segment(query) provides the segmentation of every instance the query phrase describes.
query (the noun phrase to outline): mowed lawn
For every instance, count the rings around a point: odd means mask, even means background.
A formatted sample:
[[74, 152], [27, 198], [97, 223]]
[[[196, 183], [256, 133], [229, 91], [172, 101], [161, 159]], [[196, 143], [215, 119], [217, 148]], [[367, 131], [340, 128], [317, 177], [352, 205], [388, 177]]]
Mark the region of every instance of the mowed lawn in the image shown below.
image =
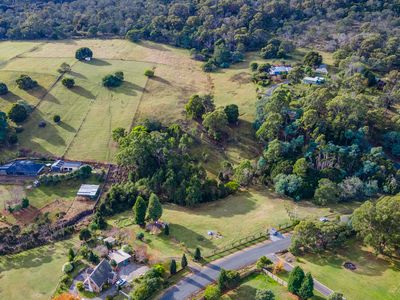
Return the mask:
[[48, 300], [54, 291], [62, 275], [62, 266], [67, 260], [67, 253], [69, 248], [77, 245], [77, 239], [72, 239], [37, 248], [13, 255], [0, 256], [0, 299], [25, 300]]
[[287, 291], [287, 288], [280, 285], [275, 281], [271, 278], [261, 273], [254, 273], [243, 279], [239, 287], [234, 290], [229, 292], [222, 297], [223, 300], [244, 300], [255, 299], [256, 291], [260, 289], [266, 289], [271, 290], [274, 294], [276, 300], [294, 300], [298, 298]]
[[[336, 253], [328, 253], [321, 255], [308, 255], [299, 258], [298, 263], [304, 270], [311, 272], [313, 276], [333, 290], [342, 292], [348, 300], [356, 300], [360, 299], [367, 300], [395, 300], [400, 299], [400, 261], [392, 262], [377, 257], [368, 249], [355, 242], [351, 242]], [[355, 264], [357, 269], [353, 271], [343, 268], [343, 262], [351, 262]]]

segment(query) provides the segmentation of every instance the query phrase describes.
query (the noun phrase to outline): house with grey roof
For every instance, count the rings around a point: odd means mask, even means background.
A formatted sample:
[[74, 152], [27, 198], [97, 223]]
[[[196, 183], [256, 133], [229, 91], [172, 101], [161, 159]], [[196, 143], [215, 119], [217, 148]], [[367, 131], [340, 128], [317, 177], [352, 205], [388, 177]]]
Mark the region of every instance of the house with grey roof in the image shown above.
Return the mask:
[[82, 165], [82, 163], [80, 162], [65, 161], [61, 160], [56, 160], [51, 166], [51, 171], [54, 172], [70, 172], [78, 170]]
[[94, 292], [101, 292], [105, 284], [114, 284], [118, 278], [116, 273], [112, 269], [112, 268], [107, 260], [103, 259], [87, 277], [84, 282], [84, 286], [87, 291]]
[[270, 69], [269, 74], [273, 76], [288, 74], [292, 69], [292, 67], [290, 66], [272, 66]]

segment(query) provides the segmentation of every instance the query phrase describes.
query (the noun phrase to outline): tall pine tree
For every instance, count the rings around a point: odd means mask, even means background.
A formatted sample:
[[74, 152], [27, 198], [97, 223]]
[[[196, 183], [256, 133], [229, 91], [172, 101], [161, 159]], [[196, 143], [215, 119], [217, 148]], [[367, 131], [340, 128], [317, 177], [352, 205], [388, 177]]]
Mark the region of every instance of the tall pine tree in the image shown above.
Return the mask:
[[299, 291], [298, 294], [299, 297], [303, 299], [308, 299], [314, 296], [313, 292], [314, 288], [314, 284], [313, 279], [311, 273], [307, 273], [303, 281]]
[[172, 259], [170, 265], [170, 274], [172, 275], [176, 274], [177, 270], [177, 267], [175, 259]]
[[194, 256], [194, 260], [198, 261], [201, 260], [202, 256], [201, 258], [201, 252], [199, 248], [197, 247], [195, 250]]
[[162, 211], [162, 206], [160, 202], [158, 197], [153, 192], [150, 196], [148, 205], [147, 210], [147, 218], [148, 220], [157, 221], [162, 215], [163, 209]]
[[144, 199], [140, 196], [138, 196], [134, 205], [133, 208], [135, 223], [141, 226], [143, 226], [145, 223], [146, 211], [146, 203]]
[[294, 293], [292, 294], [298, 295], [300, 289], [302, 285], [304, 278], [304, 271], [298, 266], [296, 266], [290, 273], [288, 281], [288, 288], [289, 292]]
[[181, 261], [181, 265], [182, 269], [186, 268], [188, 264], [188, 262], [185, 254], [183, 254]]

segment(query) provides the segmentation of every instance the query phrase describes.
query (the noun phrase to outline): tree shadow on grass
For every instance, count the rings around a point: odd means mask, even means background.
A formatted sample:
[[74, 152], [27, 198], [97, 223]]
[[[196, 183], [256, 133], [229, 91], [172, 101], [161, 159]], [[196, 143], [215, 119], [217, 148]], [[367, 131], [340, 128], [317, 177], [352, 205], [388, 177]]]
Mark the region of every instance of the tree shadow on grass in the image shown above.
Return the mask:
[[200, 246], [200, 247], [209, 249], [213, 249], [217, 248], [204, 234], [204, 236], [186, 227], [179, 224], [171, 223], [170, 224], [171, 235], [175, 238], [180, 242], [184, 243], [186, 247], [194, 249], [195, 248]]
[[87, 77], [83, 75], [82, 74], [71, 70], [72, 71], [70, 71], [66, 74], [73, 76], [77, 78], [86, 79], [87, 79]]
[[7, 94], [3, 95], [0, 96], [0, 99], [2, 99], [9, 102], [14, 102], [12, 103], [19, 101], [17, 100], [21, 100], [21, 97], [20, 97], [12, 92], [10, 90]]
[[81, 86], [76, 86], [71, 89], [70, 90], [75, 93], [81, 96], [82, 97], [93, 100], [96, 99], [95, 95], [90, 91], [86, 89]]
[[242, 285], [237, 289], [230, 293], [230, 299], [234, 300], [237, 299], [255, 299], [255, 297], [257, 289], [253, 287], [246, 285]]
[[164, 46], [160, 44], [157, 44], [146, 41], [142, 41], [138, 44], [140, 45], [146, 48], [147, 48], [160, 51], [171, 51], [168, 49]]
[[76, 132], [75, 128], [74, 128], [71, 126], [62, 121], [58, 123], [58, 127], [59, 126], [64, 129], [70, 132]]
[[42, 86], [40, 85], [34, 88], [35, 89], [26, 90], [27, 93], [36, 98], [45, 100], [46, 101], [54, 102], [55, 103], [59, 103], [58, 99], [51, 94], [50, 91], [49, 91]]
[[171, 82], [163, 78], [156, 76], [154, 78], [153, 76], [150, 80], [156, 81], [162, 84], [163, 84], [171, 86], [173, 84], [169, 83]]
[[101, 59], [93, 58], [90, 62], [84, 61], [84, 63], [96, 66], [107, 66], [111, 65], [110, 63], [106, 61]]
[[196, 215], [205, 215], [210, 216], [214, 218], [229, 217], [246, 214], [255, 209], [256, 205], [256, 201], [253, 197], [251, 193], [247, 191], [243, 191], [236, 194], [223, 199], [213, 201], [213, 202], [204, 203], [192, 208], [187, 208], [176, 205], [169, 205], [168, 208], [170, 210], [183, 211], [186, 213]]
[[138, 91], [142, 92], [144, 88], [134, 83], [126, 81], [124, 81], [122, 85], [117, 88], [115, 88], [109, 89], [112, 91], [118, 94], [119, 93], [131, 96], [136, 96]]

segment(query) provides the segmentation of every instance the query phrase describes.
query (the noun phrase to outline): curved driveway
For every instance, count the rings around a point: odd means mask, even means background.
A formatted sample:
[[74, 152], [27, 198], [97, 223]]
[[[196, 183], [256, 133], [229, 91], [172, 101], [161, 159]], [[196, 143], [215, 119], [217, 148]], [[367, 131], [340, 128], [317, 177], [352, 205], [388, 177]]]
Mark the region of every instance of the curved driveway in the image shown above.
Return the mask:
[[188, 299], [193, 294], [204, 288], [211, 283], [215, 282], [220, 272], [221, 268], [232, 270], [240, 269], [248, 265], [253, 264], [263, 255], [268, 255], [288, 249], [290, 245], [290, 237], [285, 238], [274, 242], [268, 241], [262, 243], [232, 254], [228, 256], [212, 262], [203, 267], [193, 274], [189, 275], [183, 279], [177, 284], [169, 289], [161, 296], [160, 300], [181, 300]]

